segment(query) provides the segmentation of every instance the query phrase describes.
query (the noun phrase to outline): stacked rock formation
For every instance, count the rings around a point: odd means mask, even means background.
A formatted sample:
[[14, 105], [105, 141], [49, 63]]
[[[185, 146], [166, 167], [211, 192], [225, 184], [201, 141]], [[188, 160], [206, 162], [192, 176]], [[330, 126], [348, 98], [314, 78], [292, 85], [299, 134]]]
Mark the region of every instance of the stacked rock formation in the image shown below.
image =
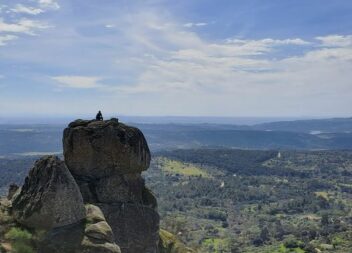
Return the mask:
[[122, 124], [115, 120], [101, 121], [88, 121], [78, 120], [71, 123], [64, 131], [63, 141], [65, 162], [76, 181], [81, 191], [85, 203], [91, 203], [100, 207], [112, 229], [115, 237], [115, 241], [120, 247], [123, 253], [153, 253], [157, 252], [159, 237], [159, 217], [156, 207], [156, 200], [149, 190], [145, 186], [144, 181], [141, 176], [141, 172], [147, 169], [150, 163], [150, 152], [146, 141], [142, 133], [139, 129]]
[[[93, 207], [84, 205], [82, 196], [80, 192], [79, 188], [64, 162], [57, 157], [53, 156], [46, 156], [38, 160], [30, 171], [20, 192], [13, 194], [12, 201], [12, 214], [16, 221], [26, 227], [37, 230], [42, 230], [48, 232], [42, 243], [38, 243], [38, 252], [43, 253], [94, 253], [121, 253], [120, 249], [115, 243], [113, 239], [113, 233], [102, 214], [99, 221], [90, 218]], [[98, 207], [94, 207], [94, 210], [99, 209]]]
[[154, 196], [146, 187], [140, 172], [148, 169], [151, 157], [147, 143], [141, 131], [112, 119], [107, 121], [86, 120], [77, 120], [71, 123], [64, 131], [63, 141], [65, 162], [54, 156], [45, 156], [38, 160], [30, 171], [22, 188], [12, 185], [5, 202], [0, 199], [0, 214], [6, 215], [7, 219], [6, 227], [0, 223], [0, 240], [11, 225], [21, 228], [28, 229], [35, 233], [45, 231], [45, 236], [40, 240], [33, 242], [38, 253], [169, 253], [189, 253], [194, 251], [187, 248], [172, 235], [165, 231], [159, 229], [159, 215], [157, 211], [157, 202]]

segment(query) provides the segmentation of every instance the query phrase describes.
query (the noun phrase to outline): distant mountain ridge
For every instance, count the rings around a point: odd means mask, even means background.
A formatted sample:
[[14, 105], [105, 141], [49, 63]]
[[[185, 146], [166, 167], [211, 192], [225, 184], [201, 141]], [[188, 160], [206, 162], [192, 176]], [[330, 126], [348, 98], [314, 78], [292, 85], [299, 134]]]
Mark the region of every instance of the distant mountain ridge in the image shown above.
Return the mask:
[[348, 118], [342, 118], [320, 119], [305, 120], [287, 121], [282, 121], [266, 123], [258, 124], [251, 127], [252, 129], [261, 130], [284, 131], [296, 132], [313, 133], [319, 133], [317, 132], [326, 133], [352, 133], [352, 117]]
[[[209, 123], [195, 124], [153, 124], [137, 123], [131, 124], [140, 128], [144, 132], [152, 151], [168, 149], [210, 147], [242, 148], [247, 149], [303, 149], [308, 150], [331, 149], [352, 149], [352, 118], [334, 118], [332, 119], [321, 119], [289, 121], [283, 121], [257, 124], [252, 126], [246, 125], [220, 124]], [[19, 155], [30, 155], [50, 153], [58, 153], [62, 152], [61, 141], [61, 135], [64, 125], [58, 124], [40, 124], [0, 125], [0, 156]]]

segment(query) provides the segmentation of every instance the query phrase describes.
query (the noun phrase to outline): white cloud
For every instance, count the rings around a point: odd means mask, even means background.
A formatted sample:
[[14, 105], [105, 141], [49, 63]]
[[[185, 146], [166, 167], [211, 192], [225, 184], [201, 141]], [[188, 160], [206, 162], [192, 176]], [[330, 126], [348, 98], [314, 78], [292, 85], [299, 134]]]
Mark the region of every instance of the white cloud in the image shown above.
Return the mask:
[[52, 77], [52, 79], [58, 82], [61, 88], [62, 87], [70, 88], [85, 89], [98, 88], [103, 86], [98, 82], [102, 79], [100, 77], [84, 76], [54, 76], [56, 77]]
[[[196, 33], [182, 30], [176, 25], [169, 24], [166, 29], [155, 29], [155, 24], [164, 23], [153, 17], [146, 16], [143, 24], [149, 24], [139, 28], [129, 27], [129, 36], [132, 36], [133, 40], [145, 45], [147, 52], [152, 52], [153, 57], [136, 57], [141, 65], [147, 66], [142, 69], [135, 85], [121, 86], [116, 89], [131, 93], [142, 92], [185, 91], [198, 92], [202, 90], [213, 89], [215, 84], [219, 91], [236, 86], [235, 81], [244, 83], [246, 78], [258, 81], [255, 77], [265, 72], [276, 71], [279, 66], [275, 64], [275, 60], [270, 60], [267, 56], [275, 49], [284, 46], [303, 46], [310, 45], [310, 42], [298, 38], [278, 40], [269, 38], [257, 40], [228, 39], [224, 41], [212, 42], [208, 42], [201, 39]], [[134, 59], [130, 66], [136, 67], [136, 60]], [[125, 61], [132, 61], [131, 57]], [[239, 80], [243, 77], [243, 81]]]
[[329, 35], [331, 36], [317, 37], [315, 38], [320, 41], [321, 41], [322, 45], [322, 46], [329, 47], [345, 47], [352, 46], [352, 35], [345, 35], [347, 36], [339, 35]]
[[189, 28], [194, 27], [199, 27], [208, 25], [209, 24], [204, 22], [200, 22], [198, 23], [186, 23], [182, 26]]
[[237, 52], [237, 54], [246, 55], [257, 55], [272, 51], [272, 48], [275, 47], [287, 45], [294, 45], [299, 46], [310, 45], [311, 43], [307, 41], [305, 41], [299, 38], [291, 39], [286, 39], [280, 40], [276, 39], [266, 38], [267, 39], [253, 40], [230, 39], [225, 40], [227, 41], [226, 42], [232, 50]]
[[112, 24], [106, 24], [105, 27], [108, 28], [114, 28], [116, 26]]
[[60, 7], [58, 3], [54, 0], [38, 0], [38, 3], [40, 7], [45, 9], [52, 10], [56, 10], [60, 9]]
[[[113, 28], [118, 32], [102, 34], [99, 38], [92, 36], [82, 36], [71, 27], [65, 27], [65, 36], [61, 36], [60, 31], [44, 42], [52, 46], [42, 52], [39, 63], [53, 64], [51, 55], [56, 55], [55, 64], [59, 71], [80, 65], [82, 75], [76, 76], [64, 75], [51, 77], [55, 82], [57, 91], [70, 92], [67, 88], [84, 89], [98, 89], [104, 98], [101, 102], [106, 103], [106, 107], [111, 108], [125, 104], [127, 113], [164, 114], [201, 114], [250, 116], [269, 115], [327, 114], [343, 111], [348, 113], [348, 97], [352, 96], [351, 78], [352, 60], [351, 46], [348, 41], [351, 35], [339, 35], [320, 37], [316, 40], [308, 41], [301, 38], [280, 38], [211, 40], [205, 39], [182, 23], [174, 22], [168, 17], [164, 19], [160, 13], [141, 12], [136, 14], [131, 13], [114, 18], [92, 21], [91, 25], [109, 28]], [[36, 58], [32, 50], [28, 50], [19, 56], [28, 59]], [[101, 71], [101, 77], [91, 76], [92, 64], [95, 71]], [[60, 53], [51, 54], [50, 50], [59, 44]], [[98, 44], [107, 46], [96, 48], [90, 46]], [[103, 84], [103, 80], [109, 80], [109, 85]], [[83, 54], [81, 48], [87, 49]], [[33, 45], [35, 49], [41, 46]]]
[[30, 35], [35, 35], [35, 31], [37, 30], [49, 28], [49, 26], [39, 21], [37, 21], [29, 19], [22, 19], [20, 20], [16, 23], [7, 23], [0, 19], [0, 32], [15, 33], [22, 33]]
[[[346, 41], [349, 36], [338, 38], [340, 48], [326, 46], [327, 39], [324, 37], [325, 42], [308, 41], [300, 38], [285, 38], [281, 39], [267, 38], [255, 40], [237, 39], [230, 39], [223, 41], [207, 41], [203, 39], [196, 33], [169, 22], [167, 27], [157, 25], [166, 23], [154, 16], [133, 17], [133, 21], [124, 27], [128, 27], [127, 40], [131, 42], [131, 48], [129, 52], [136, 52], [133, 56], [129, 55], [125, 58], [119, 58], [120, 63], [133, 69], [138, 69], [134, 84], [116, 86], [108, 91], [114, 90], [119, 94], [123, 92], [133, 95], [154, 96], [166, 99], [161, 103], [170, 110], [168, 113], [182, 114], [184, 108], [192, 108], [193, 113], [205, 112], [205, 114], [238, 115], [279, 115], [335, 114], [337, 108], [341, 108], [348, 103], [346, 99], [352, 95], [352, 86], [350, 82], [350, 69], [352, 69], [352, 52]], [[275, 57], [279, 51], [280, 58]], [[338, 44], [335, 37], [334, 45]], [[171, 106], [175, 102], [178, 106]], [[329, 38], [330, 44], [333, 39]]]
[[18, 4], [13, 8], [10, 10], [16, 13], [20, 13], [32, 15], [36, 15], [40, 14], [44, 12], [45, 11], [39, 8], [37, 8], [21, 5], [23, 4]]
[[17, 36], [11, 35], [0, 35], [0, 46], [3, 46], [7, 44], [7, 42], [18, 38]]
[[13, 21], [9, 22], [2, 17], [0, 17], [0, 46], [6, 45], [8, 41], [16, 39], [22, 34], [30, 35], [33, 36], [37, 35], [37, 32], [44, 29], [52, 27], [42, 21], [36, 20], [34, 19], [20, 18], [24, 14], [35, 16], [45, 12], [48, 10], [55, 10], [59, 8], [59, 5], [55, 1], [51, 0], [38, 0], [39, 7], [30, 6], [21, 4], [17, 4], [11, 7], [6, 5], [0, 5], [0, 13], [4, 11], [9, 15], [3, 15]]

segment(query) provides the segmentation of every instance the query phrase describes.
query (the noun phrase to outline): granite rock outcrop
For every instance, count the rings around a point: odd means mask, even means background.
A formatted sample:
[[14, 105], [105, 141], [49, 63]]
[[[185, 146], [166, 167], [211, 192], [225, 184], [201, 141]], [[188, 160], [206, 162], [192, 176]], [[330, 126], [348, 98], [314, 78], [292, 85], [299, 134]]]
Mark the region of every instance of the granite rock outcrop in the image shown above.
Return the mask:
[[90, 204], [86, 204], [85, 209], [86, 215], [84, 220], [81, 222], [49, 230], [44, 239], [40, 243], [38, 253], [91, 253], [121, 253], [120, 249], [114, 241], [114, 236], [111, 228], [106, 221], [104, 216], [99, 207]]
[[78, 187], [74, 179], [63, 161], [59, 160], [59, 158], [54, 156], [45, 156], [36, 162], [34, 166], [30, 171], [20, 192], [14, 198], [12, 204], [12, 211], [15, 218], [19, 223], [32, 228], [50, 229], [76, 223], [85, 218], [85, 211], [82, 197]]
[[116, 242], [124, 253], [156, 253], [158, 248], [159, 234], [159, 215], [156, 209], [157, 205], [156, 199], [146, 187], [140, 173], [149, 167], [151, 155], [147, 143], [143, 134], [139, 129], [125, 125], [114, 120], [100, 121], [90, 121], [78, 120], [71, 123], [64, 131], [63, 141], [65, 162], [80, 188], [85, 203], [91, 203], [100, 207], [113, 231]]
[[[55, 156], [45, 156], [38, 160], [30, 171], [22, 187], [11, 186], [7, 198], [0, 200], [0, 243], [9, 229], [27, 230], [35, 234], [34, 239], [27, 246], [34, 247], [37, 253], [180, 253], [194, 252], [187, 248], [174, 237], [165, 231], [159, 229], [159, 215], [157, 209], [157, 201], [153, 194], [145, 185], [141, 172], [148, 169], [151, 157], [148, 145], [143, 134], [139, 129], [120, 123], [115, 119], [105, 121], [89, 120], [77, 120], [69, 124], [63, 134], [64, 162]], [[11, 243], [6, 241], [1, 244], [10, 247], [4, 252], [11, 252]]]

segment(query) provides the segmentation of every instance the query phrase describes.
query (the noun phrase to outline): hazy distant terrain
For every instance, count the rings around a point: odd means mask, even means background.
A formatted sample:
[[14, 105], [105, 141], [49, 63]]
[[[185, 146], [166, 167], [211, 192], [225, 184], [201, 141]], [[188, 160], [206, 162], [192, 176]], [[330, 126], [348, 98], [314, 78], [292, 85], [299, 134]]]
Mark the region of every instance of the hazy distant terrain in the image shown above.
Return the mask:
[[43, 152], [60, 152], [62, 144], [61, 143], [63, 125], [0, 125], [0, 155], [20, 155], [33, 154], [37, 152], [40, 154]]
[[[255, 253], [276, 253], [289, 252], [310, 253], [317, 249], [327, 252], [346, 253], [352, 246], [350, 239], [352, 228], [351, 203], [352, 191], [352, 149], [352, 119], [332, 119], [330, 120], [311, 120], [267, 123], [252, 125], [210, 124], [145, 124], [140, 123], [132, 124], [140, 128], [145, 135], [153, 154], [152, 162], [149, 170], [143, 173], [147, 184], [157, 196], [161, 218], [161, 227], [177, 234], [179, 238], [200, 252], [209, 253], [232, 252]], [[61, 154], [63, 124], [18, 124], [4, 125], [0, 126], [0, 195], [5, 195], [10, 183], [22, 184], [26, 175], [36, 159], [47, 153]]]
[[[252, 125], [214, 124], [166, 123], [168, 124], [142, 123], [130, 123], [142, 129], [148, 141], [150, 148], [154, 151], [167, 149], [192, 148], [211, 148], [218, 147], [252, 149], [352, 149], [352, 118], [344, 119], [311, 120], [289, 121], [285, 121]], [[17, 155], [39, 155], [47, 153], [61, 153], [61, 144], [62, 132], [66, 124], [2, 124], [0, 127], [0, 156]]]
[[252, 126], [252, 129], [264, 130], [281, 131], [290, 131], [294, 132], [315, 133], [352, 133], [352, 118], [334, 118], [332, 119], [324, 119], [306, 120], [286, 121], [272, 122], [259, 124]]

